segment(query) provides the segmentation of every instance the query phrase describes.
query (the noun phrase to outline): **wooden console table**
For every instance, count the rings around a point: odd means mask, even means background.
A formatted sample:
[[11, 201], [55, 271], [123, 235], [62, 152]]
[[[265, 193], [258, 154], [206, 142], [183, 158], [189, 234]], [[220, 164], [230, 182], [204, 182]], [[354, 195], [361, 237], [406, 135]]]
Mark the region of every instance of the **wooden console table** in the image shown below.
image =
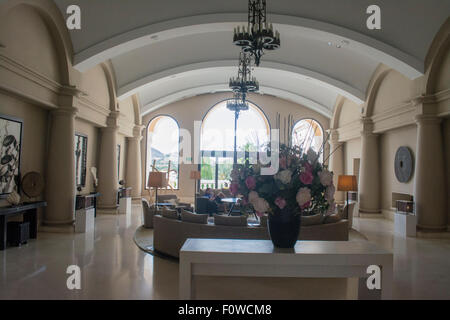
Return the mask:
[[[271, 241], [265, 240], [194, 239], [187, 239], [180, 251], [179, 284], [179, 291], [180, 299], [195, 299], [195, 293], [193, 282], [193, 276], [223, 276], [246, 277], [287, 277], [310, 278], [368, 278], [367, 268], [372, 265], [381, 266], [381, 299], [390, 299], [392, 294], [393, 266], [393, 255], [372, 243], [364, 241], [353, 242], [341, 241], [298, 241], [295, 249], [278, 249], [274, 247]], [[361, 285], [358, 296], [363, 297], [366, 289], [361, 290]]]
[[0, 250], [5, 250], [6, 246], [7, 238], [7, 217], [17, 215], [23, 214], [23, 222], [30, 222], [30, 239], [37, 239], [37, 209], [43, 207], [47, 206], [47, 202], [41, 201], [39, 202], [34, 202], [26, 203], [19, 205], [0, 208]]

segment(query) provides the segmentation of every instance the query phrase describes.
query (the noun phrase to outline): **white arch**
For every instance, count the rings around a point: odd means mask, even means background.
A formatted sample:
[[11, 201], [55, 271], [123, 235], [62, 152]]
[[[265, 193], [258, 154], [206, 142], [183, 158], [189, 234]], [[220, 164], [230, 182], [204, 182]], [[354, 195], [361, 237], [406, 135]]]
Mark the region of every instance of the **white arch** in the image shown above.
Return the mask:
[[[161, 108], [169, 104], [194, 96], [207, 93], [226, 92], [231, 91], [226, 86], [226, 84], [210, 84], [212, 85], [194, 87], [173, 93], [144, 105], [141, 111], [142, 115], [145, 115]], [[311, 109], [323, 115], [328, 118], [332, 118], [332, 110], [312, 100], [302, 96], [282, 89], [262, 86], [260, 88], [261, 93], [273, 95], [283, 99], [289, 100], [296, 103]]]
[[[235, 25], [241, 24], [246, 20], [244, 14], [209, 14], [186, 17], [149, 25], [126, 32], [105, 40], [75, 54], [74, 59], [75, 66], [79, 71], [84, 71], [101, 62], [127, 52], [147, 45], [159, 39], [165, 40], [192, 34], [225, 31], [231, 31]], [[346, 40], [351, 41], [352, 49], [361, 54], [383, 63], [395, 69], [409, 78], [414, 79], [424, 74], [424, 62], [411, 55], [385, 43], [352, 30], [328, 23], [297, 17], [273, 14], [271, 19], [278, 29], [290, 28], [297, 33], [301, 33], [317, 39], [334, 39], [339, 41]], [[158, 35], [158, 39], [153, 38]]]
[[[270, 61], [265, 61], [263, 66], [258, 68], [262, 70], [268, 69], [287, 73], [288, 74], [295, 74], [305, 79], [307, 78], [314, 79], [319, 85], [336, 92], [341, 95], [359, 104], [363, 103], [366, 97], [366, 93], [346, 83], [333, 78], [321, 73], [306, 69], [301, 67]], [[132, 95], [140, 90], [145, 88], [145, 86], [154, 84], [157, 81], [164, 81], [169, 77], [195, 71], [206, 71], [207, 69], [236, 67], [236, 60], [217, 60], [215, 61], [208, 61], [192, 64], [180, 66], [162, 71], [158, 73], [148, 75], [123, 86], [118, 89], [119, 98], [123, 98]]]

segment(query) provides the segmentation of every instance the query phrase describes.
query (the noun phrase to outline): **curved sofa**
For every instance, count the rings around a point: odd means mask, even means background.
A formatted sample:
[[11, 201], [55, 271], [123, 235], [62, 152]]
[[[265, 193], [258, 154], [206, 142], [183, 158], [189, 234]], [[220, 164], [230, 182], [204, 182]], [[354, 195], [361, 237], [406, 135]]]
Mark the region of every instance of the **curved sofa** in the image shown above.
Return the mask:
[[[190, 223], [155, 215], [153, 220], [154, 232], [154, 250], [167, 255], [178, 258], [181, 247], [188, 238], [223, 239], [253, 239], [270, 240], [267, 227], [251, 226], [230, 226], [214, 225], [213, 223], [203, 224]], [[348, 220], [342, 220], [335, 223], [323, 224], [308, 226], [302, 226], [299, 237], [300, 240], [346, 241], [348, 241]]]

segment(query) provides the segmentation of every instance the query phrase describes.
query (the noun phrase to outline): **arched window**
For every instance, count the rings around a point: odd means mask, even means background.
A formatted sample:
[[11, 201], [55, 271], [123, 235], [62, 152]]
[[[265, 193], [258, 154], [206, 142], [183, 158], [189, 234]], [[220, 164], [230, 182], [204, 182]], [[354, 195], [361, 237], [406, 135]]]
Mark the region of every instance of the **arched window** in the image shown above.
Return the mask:
[[297, 122], [294, 126], [292, 136], [292, 144], [297, 146], [301, 146], [305, 152], [311, 148], [316, 152], [321, 154], [318, 161], [323, 162], [323, 152], [322, 147], [324, 139], [323, 131], [321, 125], [316, 121], [312, 119], [304, 119]]
[[[202, 179], [199, 186], [203, 189], [208, 187], [215, 188], [227, 188], [230, 183], [230, 174], [233, 166], [234, 158], [234, 135], [235, 113], [227, 108], [227, 101], [223, 101], [211, 108], [204, 118], [202, 125], [201, 135], [202, 171], [201, 169]], [[270, 125], [264, 113], [255, 105], [249, 102], [249, 110], [240, 112], [237, 124], [237, 132], [236, 136], [237, 144], [237, 159], [238, 163], [243, 163], [249, 152], [254, 152], [261, 151], [270, 142]]]
[[169, 172], [169, 188], [178, 189], [179, 165], [179, 127], [177, 122], [172, 117], [166, 116], [157, 116], [150, 121], [147, 128], [147, 147], [146, 170], [146, 181], [147, 181], [149, 173], [156, 170], [162, 172]]

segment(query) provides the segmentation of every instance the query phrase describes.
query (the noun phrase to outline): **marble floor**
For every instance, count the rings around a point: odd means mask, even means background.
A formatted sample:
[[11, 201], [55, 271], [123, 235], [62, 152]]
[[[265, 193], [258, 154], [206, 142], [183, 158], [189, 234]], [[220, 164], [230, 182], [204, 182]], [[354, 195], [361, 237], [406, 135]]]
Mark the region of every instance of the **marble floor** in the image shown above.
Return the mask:
[[[133, 204], [133, 212], [130, 216], [102, 215], [97, 216], [95, 232], [90, 234], [73, 234], [39, 233], [38, 238], [21, 247], [0, 251], [0, 299], [178, 299], [178, 261], [155, 257], [140, 250], [133, 241], [134, 231], [141, 223], [141, 207]], [[394, 252], [394, 299], [450, 299], [450, 240], [406, 239], [394, 236], [392, 222], [382, 219], [370, 219], [354, 218], [354, 227], [370, 240]], [[356, 295], [356, 281], [332, 279], [299, 279], [295, 281], [288, 279], [213, 279], [205, 277], [197, 280], [198, 298], [205, 299], [294, 299], [311, 298], [354, 299]], [[66, 270], [69, 265], [78, 265], [81, 269], [81, 290], [68, 291], [66, 283], [68, 276]]]

